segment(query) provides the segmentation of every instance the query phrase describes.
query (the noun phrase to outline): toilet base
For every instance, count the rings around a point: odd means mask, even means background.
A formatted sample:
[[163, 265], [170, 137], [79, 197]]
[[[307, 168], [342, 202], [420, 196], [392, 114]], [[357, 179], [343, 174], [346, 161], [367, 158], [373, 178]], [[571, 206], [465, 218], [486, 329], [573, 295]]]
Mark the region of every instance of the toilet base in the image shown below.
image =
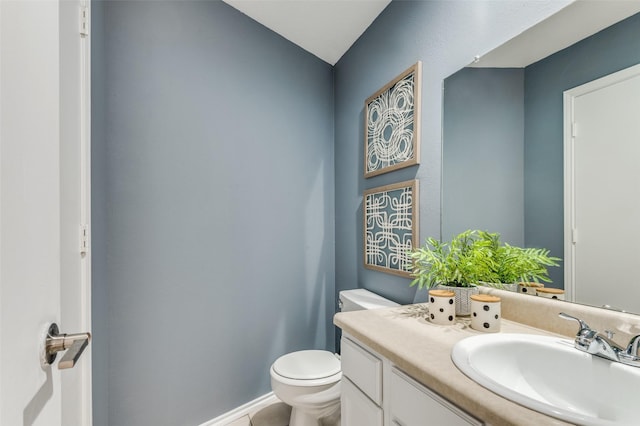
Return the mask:
[[338, 406], [334, 413], [320, 419], [294, 407], [292, 408], [289, 426], [341, 426], [340, 406]]
[[305, 387], [298, 387], [286, 385], [272, 378], [272, 388], [276, 396], [283, 402], [292, 407], [289, 426], [340, 426], [341, 410], [340, 400], [341, 382], [326, 384], [328, 385]]
[[292, 407], [291, 415], [290, 419], [289, 426], [322, 426], [318, 419], [306, 413], [302, 410]]

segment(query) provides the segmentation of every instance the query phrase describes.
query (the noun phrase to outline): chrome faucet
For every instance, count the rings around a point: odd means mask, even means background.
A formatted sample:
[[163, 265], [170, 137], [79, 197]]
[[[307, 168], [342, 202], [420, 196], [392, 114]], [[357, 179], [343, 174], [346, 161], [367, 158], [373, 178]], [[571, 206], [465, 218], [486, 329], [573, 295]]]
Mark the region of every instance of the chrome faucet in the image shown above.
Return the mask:
[[640, 367], [640, 355], [638, 352], [640, 341], [640, 335], [635, 335], [630, 341], [625, 351], [619, 354], [619, 358], [622, 363], [633, 366]]
[[577, 321], [580, 328], [576, 336], [574, 343], [575, 348], [584, 352], [617, 362], [619, 362], [636, 367], [640, 367], [640, 358], [638, 351], [640, 344], [640, 335], [634, 336], [630, 341], [626, 349], [621, 347], [612, 340], [613, 333], [607, 331], [604, 335], [590, 328], [583, 320], [561, 312], [559, 316], [564, 319]]

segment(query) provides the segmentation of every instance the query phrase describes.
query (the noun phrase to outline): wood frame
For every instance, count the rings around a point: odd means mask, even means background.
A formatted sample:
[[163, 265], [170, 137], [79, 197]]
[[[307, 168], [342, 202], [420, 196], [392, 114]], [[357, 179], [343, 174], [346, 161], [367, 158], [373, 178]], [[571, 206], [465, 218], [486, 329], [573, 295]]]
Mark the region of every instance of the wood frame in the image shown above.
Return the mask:
[[409, 256], [409, 251], [417, 246], [418, 242], [419, 216], [418, 212], [419, 188], [419, 180], [411, 180], [366, 190], [363, 194], [363, 261], [366, 268], [410, 278], [412, 271], [412, 262]]
[[[365, 101], [364, 115], [365, 119], [364, 130], [364, 176], [367, 178], [399, 169], [419, 164], [420, 160], [420, 128], [421, 106], [421, 85], [422, 63], [418, 61], [376, 92]], [[389, 108], [390, 100], [401, 100], [398, 108]], [[389, 130], [392, 144], [385, 140], [384, 136]]]

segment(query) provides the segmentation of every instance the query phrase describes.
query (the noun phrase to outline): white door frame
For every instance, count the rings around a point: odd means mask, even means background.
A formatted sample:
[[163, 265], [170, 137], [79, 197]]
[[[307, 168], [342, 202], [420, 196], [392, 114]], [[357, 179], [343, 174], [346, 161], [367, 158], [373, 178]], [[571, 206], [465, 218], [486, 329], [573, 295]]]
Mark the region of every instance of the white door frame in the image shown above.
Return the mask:
[[640, 64], [630, 67], [565, 91], [563, 95], [564, 111], [564, 201], [564, 287], [567, 300], [575, 302], [575, 293], [576, 287], [575, 278], [576, 274], [575, 265], [575, 244], [578, 238], [575, 223], [576, 212], [575, 207], [575, 165], [574, 158], [575, 138], [580, 131], [574, 123], [575, 119], [574, 102], [576, 98], [640, 75]]
[[[91, 200], [90, 159], [91, 75], [89, 26], [90, 18], [90, 0], [60, 0], [60, 68], [61, 188], [63, 201], [61, 205], [61, 311], [60, 326], [62, 332], [70, 333], [91, 331], [91, 265], [90, 236]], [[92, 425], [92, 390], [91, 371], [92, 345], [90, 343], [73, 371], [63, 371], [61, 375], [62, 401], [62, 418], [64, 423]]]

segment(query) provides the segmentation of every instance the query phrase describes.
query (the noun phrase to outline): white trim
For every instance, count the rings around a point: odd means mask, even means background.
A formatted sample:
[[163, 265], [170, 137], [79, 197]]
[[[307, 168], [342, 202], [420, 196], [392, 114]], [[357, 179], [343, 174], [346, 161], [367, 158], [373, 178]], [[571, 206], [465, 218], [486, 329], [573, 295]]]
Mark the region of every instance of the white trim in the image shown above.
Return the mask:
[[[80, 75], [81, 79], [80, 84], [80, 140], [81, 206], [80, 218], [82, 223], [88, 226], [88, 251], [81, 255], [81, 284], [82, 288], [81, 301], [81, 320], [83, 324], [82, 330], [92, 330], [91, 321], [91, 260], [92, 256], [91, 243], [92, 230], [91, 223], [91, 42], [88, 34], [80, 36], [80, 64], [81, 68]], [[92, 357], [93, 345], [86, 350], [85, 359], [82, 364], [82, 374], [81, 378], [82, 396], [80, 402], [83, 425], [89, 426], [93, 424], [92, 396]], [[84, 12], [86, 21], [90, 23], [91, 15], [91, 0], [81, 0], [79, 14]]]
[[570, 92], [576, 89], [572, 89], [563, 93], [563, 123], [564, 127], [563, 148], [564, 164], [563, 168], [564, 182], [564, 204], [563, 208], [564, 214], [564, 287], [566, 300], [571, 301], [575, 301], [574, 290], [575, 286], [574, 281], [575, 274], [574, 269], [575, 264], [574, 259], [574, 245], [572, 228], [574, 223], [574, 168], [573, 164], [574, 156], [573, 152], [574, 146], [573, 117], [573, 97]]
[[[2, 220], [2, 205], [3, 193], [0, 185], [0, 255], [2, 252], [2, 226], [1, 228]], [[2, 158], [3, 144], [2, 131], [0, 131], [0, 178], [2, 175]], [[0, 100], [2, 99], [3, 80], [2, 77], [2, 53], [0, 53]], [[3, 347], [6, 343], [2, 344], [2, 339], [0, 339], [0, 365], [4, 365], [3, 358]], [[0, 310], [2, 307], [2, 296], [3, 288], [2, 277], [0, 273]], [[4, 401], [0, 395], [0, 420], [3, 419]], [[0, 102], [0, 129], [2, 129], [3, 124], [2, 103]], [[0, 29], [0, 48], [4, 50], [4, 45], [2, 42], [2, 32]], [[0, 2], [0, 26], [2, 23], [2, 5]], [[0, 271], [2, 268], [3, 263], [1, 255], [0, 256]], [[0, 387], [2, 382], [2, 371], [0, 368]], [[0, 329], [0, 333], [2, 333], [1, 327]]]
[[564, 248], [564, 258], [565, 272], [564, 276], [565, 296], [567, 301], [575, 301], [575, 241], [574, 237], [575, 227], [575, 181], [574, 144], [580, 130], [573, 128], [574, 116], [574, 103], [576, 98], [635, 77], [640, 75], [640, 64], [630, 67], [565, 91], [563, 95], [564, 105], [564, 116], [563, 120], [564, 128]]
[[204, 422], [199, 426], [224, 426], [244, 416], [248, 415], [274, 403], [279, 402], [279, 399], [271, 392], [270, 392], [228, 412], [211, 420]]

